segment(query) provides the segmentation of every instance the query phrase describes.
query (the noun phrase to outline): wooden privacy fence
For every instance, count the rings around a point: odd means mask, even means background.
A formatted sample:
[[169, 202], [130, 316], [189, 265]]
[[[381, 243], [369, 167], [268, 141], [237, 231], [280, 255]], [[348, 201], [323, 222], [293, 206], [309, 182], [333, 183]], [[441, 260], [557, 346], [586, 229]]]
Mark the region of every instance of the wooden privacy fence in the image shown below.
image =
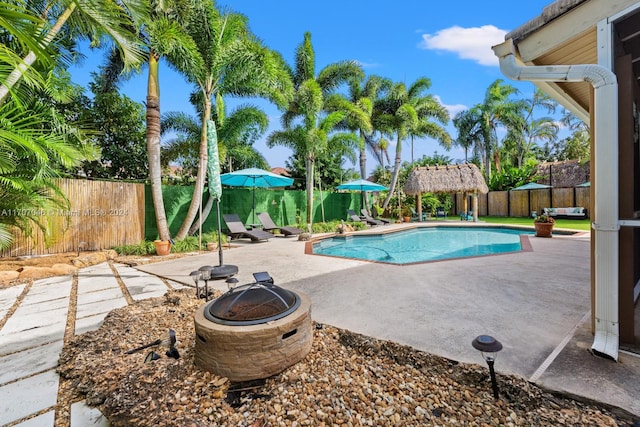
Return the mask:
[[[117, 245], [138, 243], [144, 239], [144, 216], [145, 208], [144, 185], [131, 183], [62, 179], [56, 180], [56, 184], [71, 203], [69, 209], [55, 209], [36, 213], [43, 216], [43, 221], [49, 225], [50, 235], [49, 239], [35, 226], [31, 238], [18, 231], [14, 232], [14, 242], [10, 249], [0, 252], [0, 256], [40, 255], [45, 254], [77, 251], [80, 247], [84, 250], [97, 250], [110, 248]], [[10, 213], [20, 215], [20, 211]]]
[[[584, 207], [589, 218], [590, 198], [590, 187], [577, 187], [573, 188], [559, 188], [509, 191], [492, 191], [478, 196], [478, 216], [529, 217], [534, 210], [539, 214], [543, 212], [543, 208], [558, 207]], [[458, 193], [455, 198], [455, 214], [462, 212], [464, 204], [463, 195]]]

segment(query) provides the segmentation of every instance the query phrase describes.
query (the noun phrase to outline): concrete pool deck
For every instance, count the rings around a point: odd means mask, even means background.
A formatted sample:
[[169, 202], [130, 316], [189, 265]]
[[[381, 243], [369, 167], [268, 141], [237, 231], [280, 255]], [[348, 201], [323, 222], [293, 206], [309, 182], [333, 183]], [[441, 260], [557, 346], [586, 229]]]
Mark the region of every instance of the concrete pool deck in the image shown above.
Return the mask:
[[[251, 243], [247, 240], [233, 241], [231, 249], [224, 250], [224, 263], [239, 266], [238, 283], [253, 282], [252, 272], [267, 271], [280, 286], [309, 295], [312, 301], [313, 320], [377, 338], [392, 341], [462, 362], [483, 364], [480, 354], [470, 346], [477, 335], [488, 334], [501, 341], [504, 347], [497, 357], [496, 370], [500, 373], [516, 374], [544, 387], [599, 401], [625, 410], [640, 417], [640, 358], [623, 352], [618, 363], [591, 355], [590, 308], [590, 244], [588, 232], [570, 236], [556, 236], [551, 239], [530, 237], [531, 251], [401, 266], [305, 254], [305, 243], [292, 238], [273, 238], [267, 242]], [[204, 265], [218, 265], [218, 251], [136, 267], [141, 271], [193, 286], [189, 273]], [[371, 228], [365, 232], [373, 233], [408, 227], [401, 224]], [[209, 281], [211, 287], [226, 291], [225, 281]]]

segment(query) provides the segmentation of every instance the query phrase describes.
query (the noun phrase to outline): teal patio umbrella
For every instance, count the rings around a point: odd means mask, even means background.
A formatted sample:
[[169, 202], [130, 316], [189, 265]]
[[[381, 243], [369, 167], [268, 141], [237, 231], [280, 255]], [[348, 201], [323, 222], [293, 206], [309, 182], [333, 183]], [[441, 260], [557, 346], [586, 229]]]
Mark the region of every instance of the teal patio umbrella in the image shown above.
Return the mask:
[[521, 186], [514, 188], [512, 188], [512, 191], [526, 190], [547, 189], [552, 188], [552, 187], [548, 185], [531, 182]]
[[[342, 190], [349, 190], [360, 191], [364, 196], [364, 192], [369, 191], [373, 192], [378, 191], [388, 190], [388, 188], [382, 185], [363, 179], [357, 179], [359, 180], [350, 181], [339, 185], [335, 189]], [[362, 203], [363, 207], [366, 204]]]
[[286, 187], [293, 184], [293, 179], [258, 168], [249, 168], [223, 174], [220, 176], [220, 180], [223, 185], [242, 187], [251, 187], [253, 190], [253, 210], [252, 208], [253, 221], [255, 224], [255, 188], [267, 188]]

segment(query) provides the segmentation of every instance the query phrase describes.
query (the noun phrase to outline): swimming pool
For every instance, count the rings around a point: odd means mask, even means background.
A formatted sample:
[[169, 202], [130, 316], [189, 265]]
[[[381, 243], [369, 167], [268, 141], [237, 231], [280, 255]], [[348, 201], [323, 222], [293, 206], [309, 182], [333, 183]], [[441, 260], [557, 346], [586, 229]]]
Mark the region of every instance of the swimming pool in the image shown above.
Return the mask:
[[511, 252], [522, 250], [521, 235], [534, 235], [534, 230], [495, 227], [457, 227], [437, 226], [433, 227], [421, 227], [383, 234], [336, 236], [313, 243], [313, 254], [358, 259], [395, 264], [406, 264], [465, 257], [470, 257]]

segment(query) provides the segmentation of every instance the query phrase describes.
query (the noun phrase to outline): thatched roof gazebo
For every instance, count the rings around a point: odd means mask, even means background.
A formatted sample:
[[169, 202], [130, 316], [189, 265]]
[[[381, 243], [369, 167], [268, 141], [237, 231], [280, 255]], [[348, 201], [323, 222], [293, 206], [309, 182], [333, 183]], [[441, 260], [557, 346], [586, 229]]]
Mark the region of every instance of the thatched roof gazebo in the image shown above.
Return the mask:
[[[406, 194], [418, 196], [418, 200], [422, 193], [430, 192], [433, 193], [471, 193], [473, 196], [473, 213], [474, 221], [477, 221], [477, 193], [488, 194], [488, 188], [481, 172], [475, 164], [459, 164], [457, 165], [429, 166], [415, 168], [410, 174], [403, 189]], [[421, 218], [421, 212], [422, 208], [420, 203], [418, 203], [419, 218]], [[465, 212], [467, 211], [467, 206], [464, 206]], [[466, 196], [464, 199], [466, 204]]]

